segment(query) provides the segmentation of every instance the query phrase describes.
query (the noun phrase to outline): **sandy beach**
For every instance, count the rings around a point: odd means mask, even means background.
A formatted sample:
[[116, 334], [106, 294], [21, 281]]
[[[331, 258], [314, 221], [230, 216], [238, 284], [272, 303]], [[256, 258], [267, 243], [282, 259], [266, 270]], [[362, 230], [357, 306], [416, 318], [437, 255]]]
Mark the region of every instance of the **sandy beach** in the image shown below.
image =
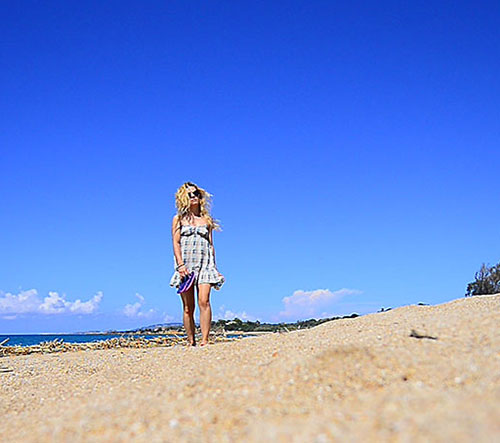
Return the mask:
[[193, 348], [178, 346], [167, 348], [98, 350], [0, 357], [0, 433], [2, 442], [89, 441], [260, 441], [267, 438], [276, 441], [476, 441], [500, 441], [500, 295], [459, 299], [439, 306], [408, 306], [381, 313], [326, 323], [310, 330], [248, 338], [238, 341]]

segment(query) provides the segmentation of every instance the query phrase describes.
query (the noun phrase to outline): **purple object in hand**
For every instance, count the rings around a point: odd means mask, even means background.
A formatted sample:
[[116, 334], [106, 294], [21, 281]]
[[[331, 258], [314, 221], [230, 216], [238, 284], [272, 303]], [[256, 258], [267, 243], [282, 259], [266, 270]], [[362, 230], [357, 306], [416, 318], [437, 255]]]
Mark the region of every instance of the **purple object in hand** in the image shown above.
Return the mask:
[[190, 289], [195, 279], [195, 274], [196, 273], [192, 272], [182, 279], [178, 289], [177, 292], [179, 294], [183, 293]]

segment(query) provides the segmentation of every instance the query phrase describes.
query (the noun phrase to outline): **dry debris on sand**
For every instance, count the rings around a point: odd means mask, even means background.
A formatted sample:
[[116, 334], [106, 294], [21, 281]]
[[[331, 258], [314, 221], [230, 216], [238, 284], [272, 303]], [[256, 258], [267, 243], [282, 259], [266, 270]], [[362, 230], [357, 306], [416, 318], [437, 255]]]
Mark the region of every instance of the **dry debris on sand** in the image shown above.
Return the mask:
[[[53, 353], [73, 351], [79, 351], [120, 348], [141, 348], [164, 347], [174, 346], [185, 343], [185, 338], [179, 335], [173, 334], [152, 337], [142, 336], [135, 336], [131, 334], [118, 337], [91, 342], [75, 343], [70, 343], [66, 342], [62, 339], [55, 339], [51, 341], [42, 342], [38, 345], [22, 346], [18, 345], [14, 346], [5, 346], [9, 339], [7, 339], [0, 344], [0, 356], [13, 355], [25, 355], [37, 353]], [[227, 338], [225, 334], [212, 334], [210, 338], [210, 343], [233, 341], [234, 339]]]
[[408, 306], [381, 313], [326, 323], [313, 329], [259, 337], [195, 348], [185, 347], [93, 350], [61, 353], [0, 357], [0, 433], [3, 442], [84, 441], [259, 441], [267, 438], [276, 441], [468, 441], [500, 441], [500, 295], [457, 300], [440, 306]]

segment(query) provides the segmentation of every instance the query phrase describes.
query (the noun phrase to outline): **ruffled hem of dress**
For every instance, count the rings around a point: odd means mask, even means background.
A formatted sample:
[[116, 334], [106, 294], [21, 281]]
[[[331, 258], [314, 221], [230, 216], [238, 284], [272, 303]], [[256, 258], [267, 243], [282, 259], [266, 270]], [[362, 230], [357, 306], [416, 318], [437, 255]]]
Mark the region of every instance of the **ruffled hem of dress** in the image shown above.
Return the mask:
[[[217, 290], [221, 289], [226, 279], [221, 275], [214, 269], [209, 270], [205, 270], [201, 271], [196, 275], [195, 280], [198, 284], [211, 284], [214, 289]], [[173, 287], [178, 288], [181, 282], [180, 274], [176, 271], [173, 275], [170, 281], [170, 286]]]
[[218, 273], [215, 269], [211, 269], [207, 270], [201, 270], [199, 274], [197, 280], [198, 284], [211, 284], [214, 289], [218, 290], [221, 288], [225, 281], [224, 277]]

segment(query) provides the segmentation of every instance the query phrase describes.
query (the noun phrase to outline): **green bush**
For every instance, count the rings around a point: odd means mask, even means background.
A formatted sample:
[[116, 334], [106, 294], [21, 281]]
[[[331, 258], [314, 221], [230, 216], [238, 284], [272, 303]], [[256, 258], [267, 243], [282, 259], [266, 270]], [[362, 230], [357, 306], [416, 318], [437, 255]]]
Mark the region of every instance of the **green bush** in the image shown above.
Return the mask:
[[465, 296], [483, 295], [500, 293], [500, 263], [496, 264], [498, 265], [492, 267], [488, 267], [487, 265], [483, 264], [480, 269], [475, 275], [475, 281], [468, 284], [467, 289]]

